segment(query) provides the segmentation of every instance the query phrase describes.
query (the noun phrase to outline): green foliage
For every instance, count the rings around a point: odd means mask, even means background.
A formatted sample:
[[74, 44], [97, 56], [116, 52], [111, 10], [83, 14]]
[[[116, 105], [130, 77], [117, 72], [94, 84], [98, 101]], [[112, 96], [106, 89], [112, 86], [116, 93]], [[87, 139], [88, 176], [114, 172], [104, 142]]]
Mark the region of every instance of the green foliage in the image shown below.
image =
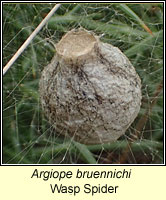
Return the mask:
[[[124, 163], [163, 163], [163, 97], [161, 80], [163, 80], [163, 4], [103, 4], [99, 3], [89, 4], [72, 4], [66, 3], [61, 6], [47, 24], [34, 39], [29, 46], [13, 65], [3, 78], [3, 163], [35, 164], [40, 163], [48, 164], [63, 163], [117, 163], [123, 158], [125, 149], [130, 145], [130, 150]], [[42, 69], [49, 63], [55, 52], [54, 46], [67, 31], [80, 27], [95, 32], [103, 42], [106, 42], [118, 47], [123, 51], [133, 64], [141, 78], [142, 82], [142, 92], [143, 96], [140, 114], [126, 134], [113, 144], [105, 144], [89, 146], [82, 145], [66, 138], [60, 136], [45, 119], [41, 110], [38, 89], [38, 84]], [[3, 5], [3, 65], [5, 65], [32, 32], [52, 8], [54, 4], [12, 4], [8, 3]], [[139, 134], [139, 139], [131, 140], [136, 131], [138, 129]], [[140, 124], [140, 120], [147, 114], [147, 118], [144, 124]]]

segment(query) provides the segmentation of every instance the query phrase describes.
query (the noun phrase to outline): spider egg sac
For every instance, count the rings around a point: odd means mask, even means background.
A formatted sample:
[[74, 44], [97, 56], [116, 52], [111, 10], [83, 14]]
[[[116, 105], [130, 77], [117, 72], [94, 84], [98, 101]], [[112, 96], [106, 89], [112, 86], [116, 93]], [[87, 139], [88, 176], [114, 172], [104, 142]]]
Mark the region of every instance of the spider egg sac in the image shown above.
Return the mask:
[[71, 137], [76, 141], [86, 144], [96, 144], [116, 141], [121, 135], [125, 134], [125, 132], [137, 116], [139, 112], [141, 104], [141, 81], [133, 66], [128, 59], [118, 48], [106, 43], [101, 42], [94, 34], [83, 29], [79, 29], [77, 30], [72, 30], [65, 34], [56, 46], [56, 54], [49, 65], [45, 67], [42, 73], [39, 85], [39, 89], [42, 108], [48, 120], [58, 133], [67, 136]]

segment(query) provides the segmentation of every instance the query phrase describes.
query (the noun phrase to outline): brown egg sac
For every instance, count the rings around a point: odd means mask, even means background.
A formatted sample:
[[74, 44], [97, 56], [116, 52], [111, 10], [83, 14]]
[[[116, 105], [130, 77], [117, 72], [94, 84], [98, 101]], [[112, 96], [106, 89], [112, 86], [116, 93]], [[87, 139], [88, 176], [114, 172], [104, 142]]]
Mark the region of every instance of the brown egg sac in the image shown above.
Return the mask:
[[83, 29], [76, 30], [72, 30], [62, 37], [62, 38], [56, 46], [56, 54], [49, 65], [45, 67], [42, 73], [39, 85], [39, 89], [42, 108], [51, 125], [55, 128], [56, 132], [68, 136], [81, 143], [88, 144], [96, 144], [116, 141], [120, 136], [124, 134], [128, 128], [137, 116], [139, 112], [141, 103], [141, 81], [133, 66], [128, 59], [118, 48], [106, 43], [101, 42], [94, 34]]

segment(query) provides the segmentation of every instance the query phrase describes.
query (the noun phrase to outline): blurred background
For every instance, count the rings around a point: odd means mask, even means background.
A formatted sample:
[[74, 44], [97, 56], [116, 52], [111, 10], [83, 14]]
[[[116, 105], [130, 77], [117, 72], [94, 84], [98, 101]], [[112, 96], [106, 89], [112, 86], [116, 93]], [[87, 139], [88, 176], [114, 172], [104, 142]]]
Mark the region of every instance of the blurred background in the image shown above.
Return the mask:
[[[163, 162], [163, 3], [147, 4], [120, 4], [82, 3], [78, 4], [74, 3], [67, 3], [62, 5], [30, 44], [5, 75], [3, 78], [3, 164], [92, 164], [96, 163], [101, 164], [162, 164]], [[38, 85], [42, 70], [51, 60], [55, 53], [55, 45], [65, 33], [74, 28], [80, 27], [92, 31], [99, 36], [101, 41], [117, 46], [129, 59], [132, 63], [140, 77], [142, 82], [142, 92], [143, 96], [141, 109], [137, 118], [127, 131], [125, 135], [119, 138], [118, 141], [110, 144], [92, 145], [83, 145], [72, 140], [59, 135], [48, 122], [41, 109]], [[5, 66], [18, 49], [53, 7], [56, 5], [52, 3], [44, 4], [40, 3], [32, 4], [28, 3], [20, 4], [4, 3], [2, 8], [3, 10], [3, 66]]]

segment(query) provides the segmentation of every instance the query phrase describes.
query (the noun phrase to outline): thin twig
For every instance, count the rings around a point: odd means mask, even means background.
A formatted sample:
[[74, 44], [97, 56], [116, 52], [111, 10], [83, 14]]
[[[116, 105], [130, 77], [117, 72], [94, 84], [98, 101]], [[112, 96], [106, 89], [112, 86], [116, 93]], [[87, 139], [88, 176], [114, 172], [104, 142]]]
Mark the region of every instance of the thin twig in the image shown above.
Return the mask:
[[23, 44], [18, 50], [15, 54], [9, 61], [3, 69], [3, 75], [5, 75], [5, 74], [8, 70], [13, 64], [16, 60], [27, 47], [30, 43], [43, 27], [55, 12], [61, 5], [62, 4], [56, 4], [48, 14], [41, 22], [37, 27], [27, 39]]
[[151, 103], [149, 107], [148, 109], [147, 107], [147, 109], [142, 117], [138, 122], [135, 128], [135, 134], [138, 139], [139, 134], [144, 127], [148, 119], [149, 113], [151, 113], [153, 108], [156, 103], [158, 99], [158, 97], [160, 94], [162, 90], [163, 86], [163, 81], [162, 79], [156, 89], [151, 102], [149, 103]]
[[[148, 107], [144, 114], [138, 122], [135, 128], [135, 131], [132, 138], [132, 141], [134, 141], [138, 139], [139, 135], [143, 129], [148, 119], [149, 115], [149, 112], [150, 114], [152, 110], [157, 101], [158, 98], [157, 98], [160, 94], [162, 90], [163, 86], [163, 81], [162, 79], [156, 89], [151, 102], [150, 107]], [[126, 163], [127, 157], [133, 143], [134, 142], [129, 141], [127, 146], [122, 153], [121, 158], [118, 163], [118, 164], [122, 164]]]

